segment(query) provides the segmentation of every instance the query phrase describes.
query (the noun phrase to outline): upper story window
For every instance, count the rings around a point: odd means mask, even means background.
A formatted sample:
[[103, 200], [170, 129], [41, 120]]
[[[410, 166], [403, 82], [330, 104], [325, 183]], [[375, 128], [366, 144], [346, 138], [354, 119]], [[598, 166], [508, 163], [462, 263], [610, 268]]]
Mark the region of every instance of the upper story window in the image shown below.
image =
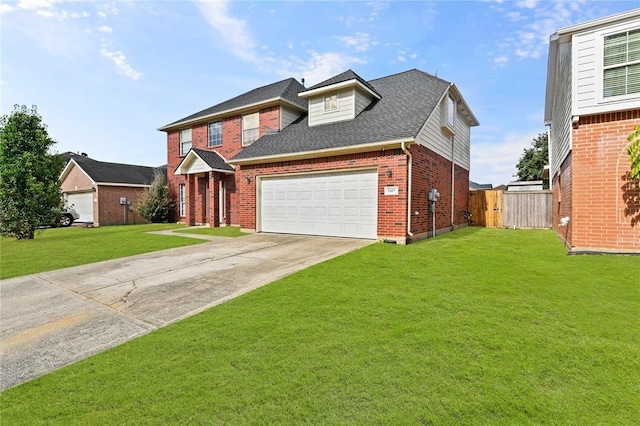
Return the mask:
[[453, 129], [455, 127], [456, 113], [456, 104], [454, 99], [450, 96], [449, 96], [447, 100], [447, 125]]
[[603, 78], [603, 97], [621, 96], [636, 93], [640, 93], [640, 29], [637, 29], [609, 35], [604, 37]]
[[245, 115], [242, 118], [243, 139], [242, 142], [243, 146], [249, 145], [259, 138], [259, 113], [254, 113]]
[[331, 95], [325, 96], [324, 101], [324, 110], [326, 111], [337, 110], [338, 108], [338, 94], [335, 94]]
[[215, 122], [209, 124], [208, 131], [208, 146], [211, 147], [222, 146], [222, 122]]
[[186, 129], [181, 131], [180, 132], [180, 155], [186, 155], [189, 151], [191, 149], [192, 143], [192, 130], [190, 129]]

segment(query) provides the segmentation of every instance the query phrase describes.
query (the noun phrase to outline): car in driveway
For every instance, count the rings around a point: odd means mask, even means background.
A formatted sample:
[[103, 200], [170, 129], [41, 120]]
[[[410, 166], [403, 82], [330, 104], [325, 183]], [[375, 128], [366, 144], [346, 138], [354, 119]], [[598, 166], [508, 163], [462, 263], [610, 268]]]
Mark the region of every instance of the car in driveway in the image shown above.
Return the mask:
[[80, 216], [79, 215], [75, 210], [71, 208], [66, 208], [59, 220], [58, 225], [62, 227], [68, 227], [72, 225], [74, 221], [78, 220]]

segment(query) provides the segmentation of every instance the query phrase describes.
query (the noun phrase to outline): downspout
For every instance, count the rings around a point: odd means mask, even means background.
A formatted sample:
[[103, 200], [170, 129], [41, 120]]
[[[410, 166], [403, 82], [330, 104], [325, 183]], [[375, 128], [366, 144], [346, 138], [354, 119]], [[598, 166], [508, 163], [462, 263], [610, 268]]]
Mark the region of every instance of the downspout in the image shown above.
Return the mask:
[[411, 231], [411, 205], [412, 183], [412, 156], [410, 152], [405, 145], [405, 140], [401, 144], [401, 148], [403, 152], [407, 155], [408, 159], [408, 174], [407, 197], [407, 209], [408, 207], [407, 216], [407, 233], [411, 238], [414, 234]]
[[453, 231], [455, 227], [454, 222], [454, 217], [455, 195], [455, 159], [454, 155], [455, 151], [454, 143], [455, 139], [455, 135], [451, 135], [451, 164], [452, 162], [451, 171], [451, 228]]

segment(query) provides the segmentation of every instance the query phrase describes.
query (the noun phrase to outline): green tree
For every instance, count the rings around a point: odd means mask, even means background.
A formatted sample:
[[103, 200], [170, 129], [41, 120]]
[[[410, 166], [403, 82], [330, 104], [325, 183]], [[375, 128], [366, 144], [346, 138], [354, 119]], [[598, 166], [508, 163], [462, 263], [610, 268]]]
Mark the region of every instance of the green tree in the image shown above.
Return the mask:
[[35, 105], [30, 110], [25, 106], [16, 105], [11, 115], [5, 115], [0, 118], [0, 235], [20, 239], [33, 239], [39, 225], [56, 223], [62, 212], [62, 202], [58, 178], [61, 172], [64, 160], [60, 156], [49, 153], [55, 143], [49, 136]]
[[532, 147], [528, 149], [525, 149], [517, 165], [516, 164], [517, 171], [516, 178], [521, 181], [541, 180], [544, 166], [549, 164], [548, 143], [548, 135], [546, 131], [545, 133], [539, 134], [538, 137], [533, 139]]
[[633, 180], [640, 181], [640, 126], [636, 126], [633, 131], [628, 137], [628, 141], [631, 142], [627, 150], [631, 167], [630, 175]]
[[168, 222], [172, 215], [176, 202], [170, 196], [169, 190], [166, 184], [166, 173], [162, 170], [158, 169], [155, 174], [153, 183], [141, 198], [136, 207], [137, 211], [141, 216], [154, 223], [163, 223]]

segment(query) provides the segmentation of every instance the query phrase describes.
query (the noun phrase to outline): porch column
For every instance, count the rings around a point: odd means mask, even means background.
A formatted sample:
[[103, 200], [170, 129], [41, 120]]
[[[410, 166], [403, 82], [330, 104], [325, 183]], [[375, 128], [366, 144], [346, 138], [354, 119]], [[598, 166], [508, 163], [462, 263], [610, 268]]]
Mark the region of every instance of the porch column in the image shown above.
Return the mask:
[[209, 172], [209, 192], [208, 196], [209, 208], [209, 220], [210, 226], [216, 227], [220, 227], [219, 218], [219, 191], [218, 187], [219, 177], [217, 180], [216, 177], [217, 173]]
[[197, 181], [194, 174], [187, 175], [186, 192], [186, 222], [188, 226], [195, 226], [196, 203], [197, 201], [196, 192]]

